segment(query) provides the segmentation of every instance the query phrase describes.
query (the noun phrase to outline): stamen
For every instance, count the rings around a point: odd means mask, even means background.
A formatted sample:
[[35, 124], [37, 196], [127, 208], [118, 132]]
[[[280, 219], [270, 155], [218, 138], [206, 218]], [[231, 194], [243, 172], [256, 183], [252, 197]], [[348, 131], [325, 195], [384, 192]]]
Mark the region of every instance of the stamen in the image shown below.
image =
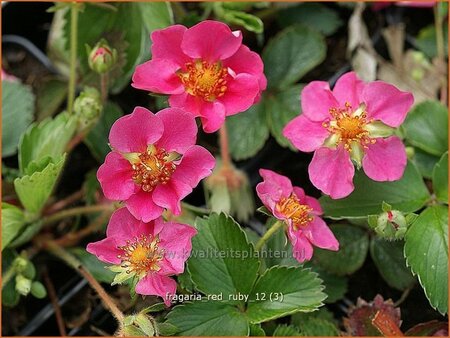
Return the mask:
[[301, 204], [297, 196], [293, 193], [287, 198], [283, 197], [276, 205], [276, 210], [285, 216], [286, 218], [291, 219], [295, 230], [298, 230], [299, 227], [307, 226], [314, 218], [309, 214], [313, 209], [307, 205]]
[[138, 155], [138, 161], [132, 164], [133, 174], [132, 178], [136, 184], [141, 185], [142, 190], [146, 192], [150, 192], [159, 184], [167, 184], [176, 168], [176, 164], [172, 161], [178, 157], [171, 153], [167, 153], [163, 148], [149, 147], [148, 151]]
[[321, 125], [329, 130], [331, 134], [336, 135], [336, 146], [342, 144], [347, 151], [352, 152], [352, 143], [356, 142], [364, 148], [367, 148], [369, 144], [373, 144], [377, 141], [369, 137], [369, 131], [364, 128], [373, 120], [368, 120], [364, 104], [360, 105], [357, 110], [353, 111], [352, 107], [347, 101], [344, 108], [329, 108], [330, 115], [334, 118], [331, 121], [325, 122]]
[[224, 95], [227, 89], [227, 81], [228, 69], [222, 66], [220, 62], [210, 64], [205, 61], [198, 60], [192, 63], [185, 64], [186, 72], [181, 71], [177, 73], [184, 86], [186, 91], [191, 95], [200, 97], [207, 101], [211, 102]]
[[161, 267], [157, 264], [164, 256], [164, 251], [158, 248], [159, 240], [160, 238], [142, 234], [140, 237], [136, 237], [132, 240], [128, 240], [124, 246], [119, 246], [118, 249], [122, 251], [122, 254], [117, 256], [121, 261], [121, 268], [126, 269], [126, 273], [146, 274], [153, 271], [159, 271]]

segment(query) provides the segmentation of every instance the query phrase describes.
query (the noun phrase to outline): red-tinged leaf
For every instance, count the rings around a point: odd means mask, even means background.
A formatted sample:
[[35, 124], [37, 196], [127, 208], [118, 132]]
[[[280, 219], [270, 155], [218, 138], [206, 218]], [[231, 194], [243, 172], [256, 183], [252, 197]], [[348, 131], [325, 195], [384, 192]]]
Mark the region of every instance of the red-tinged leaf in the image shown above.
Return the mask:
[[448, 322], [441, 322], [437, 320], [434, 320], [418, 324], [406, 331], [405, 336], [442, 336], [448, 337]]

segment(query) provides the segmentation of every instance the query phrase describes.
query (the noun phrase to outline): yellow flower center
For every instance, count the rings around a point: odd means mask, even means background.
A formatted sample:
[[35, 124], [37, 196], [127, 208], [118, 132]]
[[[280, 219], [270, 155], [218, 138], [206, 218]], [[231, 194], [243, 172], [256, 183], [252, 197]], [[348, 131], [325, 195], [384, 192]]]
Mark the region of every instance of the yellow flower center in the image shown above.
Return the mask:
[[362, 146], [363, 148], [367, 148], [367, 145], [375, 143], [375, 139], [370, 138], [369, 131], [365, 128], [373, 121], [367, 120], [367, 115], [365, 111], [365, 105], [363, 104], [354, 112], [350, 104], [346, 103], [344, 108], [330, 108], [329, 112], [333, 118], [328, 122], [324, 122], [323, 126], [328, 129], [332, 136], [331, 138], [336, 146], [343, 144], [345, 149], [350, 152], [351, 152], [355, 144]]
[[224, 95], [227, 89], [227, 81], [228, 69], [222, 66], [220, 62], [210, 64], [205, 61], [198, 60], [192, 63], [186, 63], [186, 72], [179, 71], [178, 75], [185, 88], [186, 92], [193, 96], [197, 96], [211, 102]]
[[306, 226], [314, 219], [310, 214], [313, 209], [307, 205], [301, 204], [297, 196], [293, 193], [287, 198], [283, 197], [276, 205], [276, 210], [287, 218], [291, 220], [295, 230], [298, 230], [299, 227]]
[[132, 178], [135, 183], [141, 186], [142, 190], [146, 192], [150, 192], [159, 184], [165, 184], [169, 181], [171, 176], [176, 169], [176, 165], [173, 161], [179, 156], [177, 153], [167, 153], [164, 149], [160, 148], [159, 149], [154, 146], [150, 146], [148, 150], [144, 153], [139, 154], [136, 159], [134, 159], [132, 164], [133, 174]]
[[158, 264], [164, 256], [164, 251], [158, 248], [159, 241], [158, 237], [142, 235], [141, 236], [131, 241], [127, 241], [126, 245], [118, 247], [123, 253], [117, 257], [122, 260], [121, 267], [125, 269], [127, 274], [134, 273], [138, 275], [143, 275], [153, 271], [159, 271], [160, 267]]

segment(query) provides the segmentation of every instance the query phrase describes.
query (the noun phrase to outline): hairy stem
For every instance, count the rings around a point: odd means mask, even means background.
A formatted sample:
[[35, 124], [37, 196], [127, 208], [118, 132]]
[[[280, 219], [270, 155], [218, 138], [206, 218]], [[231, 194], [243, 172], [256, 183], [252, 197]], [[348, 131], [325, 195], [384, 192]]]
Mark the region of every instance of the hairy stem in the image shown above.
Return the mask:
[[284, 226], [284, 222], [280, 221], [277, 221], [272, 227], [268, 229], [266, 233], [262, 236], [256, 244], [255, 246], [255, 250], [258, 251], [259, 251], [271, 236], [277, 231]]
[[232, 162], [229, 150], [228, 134], [227, 133], [226, 124], [224, 123], [220, 129], [219, 132], [219, 141], [222, 164], [223, 168], [228, 168], [232, 166]]
[[11, 264], [4, 274], [2, 276], [2, 289], [4, 288], [16, 273], [16, 269], [14, 266], [14, 264]]
[[79, 5], [77, 2], [73, 2], [70, 9], [71, 15], [70, 43], [70, 63], [69, 78], [68, 91], [67, 110], [69, 115], [71, 115], [73, 111], [73, 104], [75, 99], [76, 83], [76, 75], [77, 53], [78, 31], [78, 19]]
[[92, 275], [82, 264], [78, 259], [64, 249], [53, 241], [49, 240], [44, 244], [45, 249], [54, 255], [62, 260], [75, 270], [82, 276], [87, 280], [90, 285], [97, 293], [105, 306], [117, 320], [120, 326], [123, 323], [124, 315], [115, 302], [106, 292], [103, 288]]
[[61, 211], [53, 214], [43, 219], [43, 225], [45, 226], [66, 218], [67, 218], [84, 214], [89, 214], [96, 213], [104, 211], [110, 211], [114, 210], [113, 208], [113, 204], [100, 204], [96, 205], [83, 206], [74, 208]]

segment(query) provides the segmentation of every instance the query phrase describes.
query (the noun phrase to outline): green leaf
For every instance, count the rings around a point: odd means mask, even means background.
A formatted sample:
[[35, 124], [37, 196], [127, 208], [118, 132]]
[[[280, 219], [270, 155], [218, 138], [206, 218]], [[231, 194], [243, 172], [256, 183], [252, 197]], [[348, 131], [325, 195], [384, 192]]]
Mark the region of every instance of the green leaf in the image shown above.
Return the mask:
[[254, 105], [246, 111], [242, 113], [229, 117], [226, 122], [229, 141], [230, 150], [232, 157], [236, 160], [241, 160], [249, 158], [255, 155], [264, 145], [269, 136], [269, 130], [265, 120], [264, 99], [258, 104]]
[[177, 280], [178, 282], [180, 287], [189, 292], [192, 293], [194, 289], [194, 285], [190, 276], [190, 275], [186, 268], [185, 271], [181, 274], [177, 276]]
[[414, 148], [414, 157], [412, 158], [412, 162], [416, 165], [423, 177], [430, 179], [432, 178], [432, 174], [434, 167], [439, 160], [439, 157], [427, 153], [423, 151], [418, 148]]
[[106, 156], [111, 150], [109, 146], [109, 142], [108, 138], [111, 127], [115, 121], [123, 115], [122, 109], [116, 104], [108, 101], [105, 107], [98, 122], [89, 133], [84, 141], [90, 150], [92, 154], [99, 162], [103, 162]]
[[268, 80], [268, 84], [269, 88], [285, 89], [296, 82], [303, 76], [324, 60], [326, 53], [326, 45], [323, 36], [315, 31], [309, 28], [301, 26], [293, 26], [284, 30], [269, 41], [262, 54], [265, 67], [265, 74]]
[[339, 276], [328, 272], [324, 269], [319, 266], [312, 266], [311, 268], [314, 272], [318, 273], [320, 279], [322, 279], [325, 287], [324, 291], [328, 296], [324, 302], [327, 303], [333, 303], [343, 298], [348, 289], [348, 278], [345, 276]]
[[277, 14], [277, 21], [283, 28], [295, 24], [301, 24], [314, 29], [328, 36], [336, 32], [337, 29], [342, 26], [343, 22], [338, 16], [337, 12], [322, 4], [316, 3], [304, 3], [297, 6], [284, 9]]
[[219, 215], [214, 213], [210, 216], [202, 219], [198, 218], [196, 222], [198, 233], [192, 240], [192, 249], [193, 253], [188, 261], [188, 269], [192, 279], [198, 290], [206, 294], [223, 294], [224, 302], [236, 303], [237, 302], [229, 299], [229, 295], [235, 295], [239, 293], [246, 295], [250, 293], [252, 287], [256, 279], [260, 263], [254, 252], [253, 245], [249, 244], [245, 233], [235, 221], [223, 213]]
[[76, 256], [87, 270], [92, 274], [97, 281], [106, 283], [111, 284], [116, 274], [110, 270], [106, 268], [104, 263], [98, 260], [94, 255], [90, 254], [83, 248], [73, 248], [69, 251]]
[[[72, 137], [77, 127], [77, 122], [74, 117], [70, 117], [65, 112], [57, 116], [53, 119], [48, 118], [41, 122], [32, 124], [23, 135], [19, 145], [19, 167], [22, 173], [25, 173], [28, 166], [32, 161], [41, 161], [45, 157], [52, 157], [54, 160], [63, 154], [68, 143]], [[27, 174], [31, 174], [28, 170]]]
[[[433, 58], [437, 56], [436, 36], [436, 32], [434, 24], [426, 27], [420, 30], [415, 42], [416, 47], [424, 53], [430, 58]], [[444, 45], [444, 52], [447, 57], [448, 54], [448, 28], [446, 24], [443, 25]]]
[[1, 245], [2, 251], [14, 239], [26, 223], [24, 214], [22, 210], [8, 203], [2, 202], [1, 219], [2, 219], [1, 234]]
[[51, 194], [64, 164], [66, 156], [61, 156], [55, 161], [50, 162], [43, 170], [34, 172], [32, 175], [28, 175], [18, 178], [14, 182], [14, 186], [17, 194], [22, 204], [29, 213], [38, 214], [44, 206]]
[[441, 202], [448, 204], [448, 152], [446, 152], [441, 158], [434, 168], [433, 173], [433, 190], [435, 194], [437, 199]]
[[409, 112], [405, 121], [402, 126], [407, 140], [413, 145], [432, 155], [440, 156], [448, 150], [448, 112], [446, 107], [437, 101], [425, 101], [417, 105]]
[[264, 30], [264, 24], [262, 20], [258, 17], [254, 15], [247, 13], [241, 11], [228, 9], [224, 9], [222, 15], [219, 17], [221, 20], [230, 24], [242, 26], [249, 31], [257, 33], [262, 33]]
[[277, 326], [273, 334], [274, 337], [278, 337], [295, 336], [300, 336], [302, 335], [298, 328], [292, 325], [283, 324]]
[[2, 79], [2, 157], [7, 157], [15, 154], [17, 150], [17, 146], [21, 136], [25, 131], [33, 119], [35, 97], [31, 90], [31, 88], [18, 82], [4, 81]]
[[265, 272], [258, 280], [250, 295], [246, 312], [247, 316], [251, 323], [260, 323], [289, 315], [298, 312], [309, 312], [318, 309], [321, 305], [326, 296], [323, 292], [323, 286], [317, 275], [309, 270], [298, 267], [291, 267], [275, 266]]
[[432, 307], [438, 310], [442, 314], [447, 313], [448, 309], [448, 211], [446, 206], [435, 205], [422, 212], [406, 233], [404, 252], [408, 266], [410, 266], [413, 273], [418, 275], [419, 280]]
[[10, 244], [9, 246], [13, 248], [20, 246], [26, 243], [32, 239], [41, 229], [43, 224], [41, 220], [37, 220], [26, 225], [19, 233]]
[[249, 335], [250, 337], [261, 336], [266, 336], [264, 329], [262, 329], [261, 325], [257, 324], [251, 324], [249, 325], [250, 329]]
[[307, 320], [303, 321], [299, 327], [303, 336], [309, 336], [307, 337], [316, 336], [321, 336], [325, 337], [334, 336], [340, 336], [339, 330], [336, 325], [329, 321], [319, 318], [308, 318]]
[[339, 251], [334, 251], [319, 249], [315, 250], [314, 259], [322, 267], [331, 273], [338, 275], [342, 275], [351, 274], [358, 270], [364, 263], [367, 253], [369, 245], [369, 240], [366, 231], [358, 227], [347, 225], [340, 224], [336, 225], [331, 225], [330, 228], [339, 242]]
[[138, 7], [142, 17], [142, 21], [148, 33], [150, 33], [157, 29], [161, 29], [173, 24], [173, 15], [171, 5], [169, 2], [137, 2], [136, 4]]
[[171, 324], [177, 327], [177, 335], [184, 336], [246, 336], [249, 332], [249, 324], [243, 313], [233, 306], [217, 302], [206, 301], [208, 302], [201, 302], [187, 303], [174, 307], [167, 316], [167, 323]]
[[2, 304], [8, 307], [13, 307], [17, 305], [20, 299], [20, 294], [16, 291], [15, 286], [15, 280], [13, 277], [2, 289]]
[[36, 100], [37, 98], [36, 107], [36, 119], [40, 121], [46, 118], [54, 115], [61, 106], [66, 98], [68, 90], [67, 83], [56, 78], [51, 78], [43, 83], [37, 90]]
[[301, 109], [300, 100], [300, 95], [303, 85], [298, 85], [289, 88], [273, 96], [268, 95], [266, 102], [266, 111], [267, 123], [271, 133], [280, 145], [284, 147], [289, 147], [293, 150], [296, 150], [288, 140], [283, 136], [282, 132], [287, 123], [299, 115]]
[[354, 178], [355, 189], [348, 197], [338, 200], [334, 200], [327, 196], [320, 197], [320, 202], [326, 216], [335, 219], [358, 217], [367, 217], [367, 215], [378, 214], [381, 210], [381, 202], [384, 201], [392, 206], [393, 209], [408, 213], [413, 212], [421, 208], [430, 197], [429, 193], [418, 170], [413, 164], [409, 162], [401, 179], [393, 182], [377, 182], [372, 180], [365, 175], [362, 170], [357, 171]]
[[413, 285], [415, 281], [415, 279], [411, 273], [410, 269], [406, 265], [406, 261], [403, 254], [404, 243], [402, 241], [390, 242], [376, 237], [371, 240], [370, 249], [371, 256], [381, 275], [386, 282], [392, 287], [401, 290], [403, 290]]

